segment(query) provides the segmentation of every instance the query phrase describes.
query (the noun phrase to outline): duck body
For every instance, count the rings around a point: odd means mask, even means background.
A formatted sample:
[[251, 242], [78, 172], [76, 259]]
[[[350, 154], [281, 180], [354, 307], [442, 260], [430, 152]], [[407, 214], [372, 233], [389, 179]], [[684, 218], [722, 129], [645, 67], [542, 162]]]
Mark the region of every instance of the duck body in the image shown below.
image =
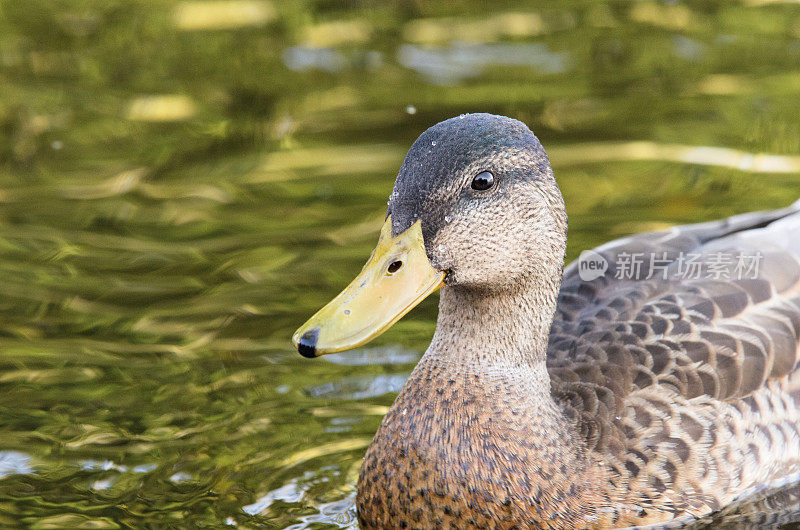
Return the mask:
[[[800, 375], [792, 350], [800, 331], [796, 302], [787, 303], [776, 292], [771, 303], [756, 293], [748, 293], [758, 282], [709, 282], [702, 291], [687, 281], [667, 287], [657, 282], [610, 286], [601, 280], [592, 286], [571, 277], [572, 269], [565, 275], [544, 363], [531, 366], [512, 361], [497, 363], [498, 354], [489, 347], [462, 351], [461, 356], [438, 353], [447, 343], [461, 343], [450, 334], [441, 344], [438, 334], [387, 414], [366, 455], [358, 485], [358, 512], [362, 528], [617, 528], [691, 519], [719, 510], [743, 494], [800, 472]], [[440, 304], [446, 315], [469, 313], [457, 330], [470, 345], [496, 342], [486, 331], [462, 325], [484, 314], [501, 315], [498, 306], [473, 308], [446, 286]], [[732, 311], [734, 302], [748, 308], [726, 318], [722, 311]], [[782, 350], [787, 359], [770, 358]], [[504, 329], [499, 335], [509, 337], [515, 332]]]
[[357, 501], [359, 520], [362, 528], [566, 528], [601, 523], [598, 499], [611, 506], [611, 500], [599, 486], [605, 482], [605, 473], [585, 452], [564, 445], [563, 440], [578, 438], [574, 426], [566, 421], [551, 398], [531, 391], [524, 378], [514, 381], [483, 374], [443, 371], [438, 364], [422, 361], [409, 379], [413, 383], [402, 393], [386, 417], [365, 457], [359, 480]]
[[[523, 123], [505, 117], [477, 114], [450, 119], [429, 129], [414, 143], [401, 168], [390, 202], [382, 245], [398, 249], [415, 232], [433, 273], [443, 278], [436, 331], [430, 345], [384, 419], [365, 456], [358, 482], [357, 511], [362, 528], [617, 528], [683, 520], [711, 513], [754, 489], [800, 473], [800, 231], [800, 202], [781, 210], [745, 214], [722, 220], [627, 237], [595, 249], [590, 257], [607, 266], [600, 274], [582, 275], [579, 261], [563, 269], [568, 224], [563, 202], [543, 147]], [[321, 351], [351, 325], [341, 308], [359, 296], [349, 294], [311, 319], [296, 335], [302, 353]], [[381, 281], [391, 282], [396, 263], [412, 263], [400, 249], [384, 261], [373, 255]], [[634, 275], [618, 274], [630, 265], [631, 255], [644, 257]], [[758, 259], [756, 266], [737, 271], [735, 259]], [[704, 274], [686, 275], [689, 256]], [[335, 327], [326, 328], [330, 315], [340, 315]], [[721, 275], [720, 256], [725, 256], [729, 266]]]

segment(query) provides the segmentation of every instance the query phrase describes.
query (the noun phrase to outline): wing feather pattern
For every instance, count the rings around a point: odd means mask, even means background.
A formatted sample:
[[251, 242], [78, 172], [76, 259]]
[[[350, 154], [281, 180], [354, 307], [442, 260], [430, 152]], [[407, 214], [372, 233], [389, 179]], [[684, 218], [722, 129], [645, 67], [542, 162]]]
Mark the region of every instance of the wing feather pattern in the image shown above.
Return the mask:
[[[740, 215], [720, 221], [685, 226], [619, 239], [595, 249], [609, 264], [607, 273], [591, 281], [581, 281], [577, 261], [566, 268], [548, 351], [548, 365], [554, 394], [563, 404], [590, 448], [607, 461], [610, 471], [624, 481], [644, 483], [637, 491], [651, 491], [630, 502], [642, 509], [672, 510], [676, 516], [716, 509], [731, 501], [730, 496], [800, 466], [800, 201], [786, 209]], [[711, 270], [715, 256], [760, 256], [757, 269], [734, 277], [686, 277], [686, 254], [696, 254], [702, 271]], [[657, 256], [658, 267], [644, 258], [637, 278], [615, 277], [630, 255]], [[665, 490], [684, 493], [663, 496]]]

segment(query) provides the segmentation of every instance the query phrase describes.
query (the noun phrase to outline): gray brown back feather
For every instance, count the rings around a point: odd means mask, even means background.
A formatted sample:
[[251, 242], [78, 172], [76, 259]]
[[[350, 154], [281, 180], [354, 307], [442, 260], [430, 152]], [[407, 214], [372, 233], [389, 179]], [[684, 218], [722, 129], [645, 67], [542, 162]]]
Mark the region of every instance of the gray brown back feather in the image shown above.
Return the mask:
[[[662, 232], [643, 234], [617, 240], [596, 249], [610, 264], [606, 274], [592, 281], [581, 281], [576, 263], [566, 268], [548, 350], [548, 364], [554, 397], [561, 402], [589, 446], [623, 482], [642, 482], [651, 493], [630, 501], [638, 506], [672, 510], [676, 516], [718, 508], [749, 487], [784, 475], [800, 465], [800, 236], [800, 202], [781, 210], [745, 214], [721, 221], [677, 227]], [[757, 273], [740, 279], [684, 278], [680, 269], [679, 255], [697, 252], [705, 262], [716, 253], [751, 255], [762, 254]], [[617, 279], [614, 274], [624, 254], [666, 257], [666, 280], [660, 268], [648, 279]], [[657, 505], [661, 497], [682, 498], [667, 507]], [[650, 277], [650, 263], [645, 258], [639, 278]], [[666, 489], [685, 492], [676, 496], [661, 495]]]

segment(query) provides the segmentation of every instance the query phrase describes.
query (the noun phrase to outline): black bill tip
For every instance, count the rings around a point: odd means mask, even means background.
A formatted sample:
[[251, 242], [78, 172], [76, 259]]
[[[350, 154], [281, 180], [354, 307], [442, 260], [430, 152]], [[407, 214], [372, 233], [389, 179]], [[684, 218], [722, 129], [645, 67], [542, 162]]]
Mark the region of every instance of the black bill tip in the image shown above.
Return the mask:
[[312, 358], [316, 357], [316, 346], [320, 330], [319, 328], [312, 328], [301, 336], [298, 341], [297, 347], [300, 354], [307, 358]]

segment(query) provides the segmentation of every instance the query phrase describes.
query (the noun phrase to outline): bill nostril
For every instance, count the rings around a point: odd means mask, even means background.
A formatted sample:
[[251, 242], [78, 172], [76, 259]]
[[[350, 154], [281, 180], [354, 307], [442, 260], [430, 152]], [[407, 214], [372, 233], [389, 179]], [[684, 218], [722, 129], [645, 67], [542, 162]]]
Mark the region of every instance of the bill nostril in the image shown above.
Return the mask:
[[318, 328], [312, 328], [304, 333], [299, 339], [297, 345], [298, 351], [303, 357], [312, 358], [316, 357], [316, 345], [318, 340], [320, 329]]
[[396, 272], [402, 268], [403, 264], [403, 262], [399, 260], [396, 260], [389, 264], [387, 271], [388, 274], [392, 274]]

